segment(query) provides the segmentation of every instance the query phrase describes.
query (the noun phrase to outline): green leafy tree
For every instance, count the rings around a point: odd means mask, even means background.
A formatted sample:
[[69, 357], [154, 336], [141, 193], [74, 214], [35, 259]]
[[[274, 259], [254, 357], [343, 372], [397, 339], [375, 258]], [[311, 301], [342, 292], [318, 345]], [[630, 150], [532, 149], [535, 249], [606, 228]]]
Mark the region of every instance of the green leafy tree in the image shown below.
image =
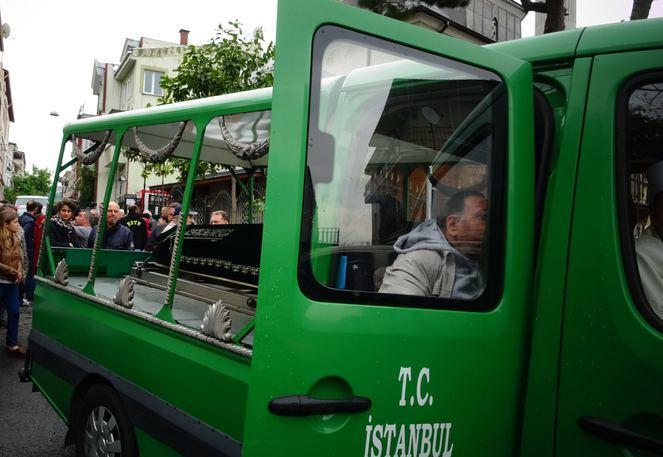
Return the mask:
[[[182, 101], [266, 87], [273, 85], [273, 70], [274, 46], [272, 42], [266, 42], [261, 28], [257, 28], [250, 34], [245, 34], [240, 23], [232, 20], [225, 26], [219, 25], [215, 36], [208, 44], [201, 46], [189, 46], [184, 53], [182, 61], [173, 76], [164, 76], [161, 81], [161, 86], [164, 90], [164, 96], [158, 100], [160, 104]], [[137, 151], [128, 150], [123, 153], [129, 160], [142, 162], [145, 168], [144, 177], [153, 174], [162, 177], [177, 170], [181, 182], [185, 181], [190, 165], [189, 160], [172, 157], [161, 164], [149, 164], [142, 161]], [[197, 176], [201, 177], [219, 170], [219, 165], [201, 161], [198, 165]]]
[[94, 184], [96, 179], [96, 175], [93, 167], [81, 165], [79, 171], [80, 178], [77, 183], [77, 187], [79, 203], [81, 208], [88, 207], [94, 200]]
[[44, 196], [49, 194], [51, 183], [51, 172], [47, 169], [43, 169], [33, 166], [31, 173], [25, 172], [14, 176], [11, 188], [5, 186], [4, 193], [5, 199], [13, 203], [18, 195], [40, 195]]
[[188, 100], [271, 86], [273, 82], [273, 72], [274, 46], [272, 42], [266, 43], [262, 29], [257, 27], [249, 36], [243, 32], [241, 24], [237, 21], [230, 21], [226, 27], [220, 24], [215, 36], [210, 43], [199, 47], [189, 46], [185, 52], [180, 65], [172, 77], [164, 76], [161, 81], [161, 86], [165, 91], [165, 95], [159, 102], [164, 103]]

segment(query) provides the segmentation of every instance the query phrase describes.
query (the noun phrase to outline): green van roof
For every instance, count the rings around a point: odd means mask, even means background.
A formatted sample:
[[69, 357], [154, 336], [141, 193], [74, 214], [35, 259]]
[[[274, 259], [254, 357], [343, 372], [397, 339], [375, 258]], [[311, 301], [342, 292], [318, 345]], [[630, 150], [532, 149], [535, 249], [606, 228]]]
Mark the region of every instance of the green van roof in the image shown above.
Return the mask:
[[663, 46], [663, 19], [659, 18], [595, 26], [565, 31], [487, 45], [487, 47], [534, 63], [552, 61], [569, 60], [573, 58], [615, 52], [632, 51], [648, 49]]

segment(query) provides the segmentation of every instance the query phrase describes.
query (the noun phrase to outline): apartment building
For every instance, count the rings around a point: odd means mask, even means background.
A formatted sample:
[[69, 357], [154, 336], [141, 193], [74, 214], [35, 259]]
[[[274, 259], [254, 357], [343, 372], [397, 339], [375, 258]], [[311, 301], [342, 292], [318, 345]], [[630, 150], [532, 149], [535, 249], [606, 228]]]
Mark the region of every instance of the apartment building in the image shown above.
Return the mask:
[[2, 57], [4, 56], [4, 38], [9, 37], [9, 26], [3, 23], [0, 14], [0, 199], [4, 198], [4, 188], [12, 186], [13, 158], [15, 147], [10, 147], [9, 138], [10, 123], [14, 121], [14, 115], [11, 92], [10, 78], [9, 71], [4, 66]]
[[[407, 0], [408, 12], [402, 20], [419, 26], [461, 39], [475, 43], [481, 44], [513, 40], [521, 37], [521, 22], [526, 14], [521, 5], [513, 0], [471, 0], [466, 7], [451, 8], [432, 6], [418, 0]], [[357, 5], [358, 0], [341, 0], [346, 3]]]
[[[138, 39], [127, 38], [124, 43], [118, 64], [102, 62], [95, 60], [93, 70], [91, 83], [93, 94], [98, 96], [97, 111], [98, 115], [147, 107], [157, 105], [159, 99], [163, 94], [160, 82], [163, 75], [172, 75], [174, 70], [178, 67], [188, 44], [188, 30], [181, 29], [179, 44], [145, 37]], [[131, 199], [139, 190], [161, 182], [161, 178], [149, 177], [145, 180], [142, 176], [143, 168], [140, 163], [130, 162], [122, 155], [113, 187], [112, 198], [116, 200]], [[106, 183], [113, 150], [108, 147], [96, 164], [97, 185], [95, 187], [95, 201], [102, 201], [105, 187], [98, 183]]]

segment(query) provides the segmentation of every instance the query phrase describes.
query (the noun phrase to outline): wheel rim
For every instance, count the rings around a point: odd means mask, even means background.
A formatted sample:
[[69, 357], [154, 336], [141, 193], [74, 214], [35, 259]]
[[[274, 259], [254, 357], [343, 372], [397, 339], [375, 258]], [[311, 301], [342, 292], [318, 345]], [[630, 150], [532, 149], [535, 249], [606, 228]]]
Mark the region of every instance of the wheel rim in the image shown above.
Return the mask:
[[90, 413], [87, 419], [85, 429], [84, 445], [85, 455], [88, 457], [109, 457], [122, 456], [121, 444], [119, 426], [114, 416], [110, 410], [103, 406], [96, 406]]

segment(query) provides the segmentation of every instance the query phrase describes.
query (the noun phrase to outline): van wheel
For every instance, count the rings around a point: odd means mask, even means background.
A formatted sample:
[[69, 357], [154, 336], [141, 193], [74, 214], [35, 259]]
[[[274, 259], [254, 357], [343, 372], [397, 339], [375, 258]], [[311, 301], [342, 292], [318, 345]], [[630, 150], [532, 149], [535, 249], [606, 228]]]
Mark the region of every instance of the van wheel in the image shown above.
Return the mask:
[[74, 424], [74, 430], [76, 453], [76, 457], [133, 457], [138, 456], [135, 437], [132, 426], [118, 396], [114, 390], [105, 384], [99, 384], [94, 386], [86, 393], [81, 406], [80, 412]]

